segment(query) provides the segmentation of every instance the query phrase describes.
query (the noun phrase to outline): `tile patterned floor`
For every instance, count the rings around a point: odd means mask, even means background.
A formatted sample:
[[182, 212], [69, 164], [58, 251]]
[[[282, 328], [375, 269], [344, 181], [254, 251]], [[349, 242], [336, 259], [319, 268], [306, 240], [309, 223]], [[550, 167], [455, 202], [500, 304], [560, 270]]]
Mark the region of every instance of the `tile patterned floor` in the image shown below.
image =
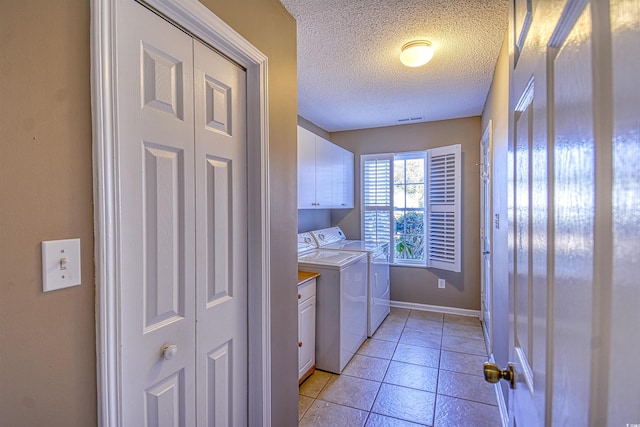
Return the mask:
[[438, 427], [500, 427], [500, 418], [493, 386], [485, 382], [482, 376], [482, 363], [487, 360], [480, 322], [477, 318], [403, 309], [392, 308], [390, 314], [372, 338], [366, 341], [340, 375], [317, 371], [299, 387], [299, 426], [343, 427], [360, 426], [373, 427], [418, 426], [422, 425]]

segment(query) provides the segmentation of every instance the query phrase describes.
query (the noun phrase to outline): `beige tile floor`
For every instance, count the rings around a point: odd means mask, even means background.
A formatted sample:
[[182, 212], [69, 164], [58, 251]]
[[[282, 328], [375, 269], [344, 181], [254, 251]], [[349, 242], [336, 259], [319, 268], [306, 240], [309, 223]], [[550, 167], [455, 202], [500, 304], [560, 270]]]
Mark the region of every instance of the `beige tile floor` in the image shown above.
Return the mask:
[[299, 426], [306, 426], [366, 427], [382, 426], [389, 427], [422, 425], [440, 427], [495, 427], [500, 426], [500, 418], [493, 386], [485, 382], [482, 376], [482, 365], [487, 359], [480, 321], [476, 318], [430, 312], [391, 308], [391, 312], [371, 339], [366, 341], [340, 375], [317, 371], [299, 387]]

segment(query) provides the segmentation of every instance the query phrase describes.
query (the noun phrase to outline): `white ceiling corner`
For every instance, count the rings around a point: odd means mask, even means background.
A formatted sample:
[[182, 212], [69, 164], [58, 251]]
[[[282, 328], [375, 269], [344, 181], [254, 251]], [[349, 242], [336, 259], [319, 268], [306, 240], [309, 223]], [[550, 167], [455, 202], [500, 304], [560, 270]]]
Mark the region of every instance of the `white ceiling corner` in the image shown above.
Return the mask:
[[[496, 62], [507, 27], [508, 4], [505, 0], [279, 0], [297, 21], [298, 39], [298, 114], [329, 132], [404, 124], [398, 120], [409, 118], [418, 119], [407, 122], [431, 121], [480, 115], [491, 83]], [[426, 39], [432, 42], [435, 52], [433, 60], [422, 67], [409, 68], [399, 63], [400, 46], [413, 39]]]

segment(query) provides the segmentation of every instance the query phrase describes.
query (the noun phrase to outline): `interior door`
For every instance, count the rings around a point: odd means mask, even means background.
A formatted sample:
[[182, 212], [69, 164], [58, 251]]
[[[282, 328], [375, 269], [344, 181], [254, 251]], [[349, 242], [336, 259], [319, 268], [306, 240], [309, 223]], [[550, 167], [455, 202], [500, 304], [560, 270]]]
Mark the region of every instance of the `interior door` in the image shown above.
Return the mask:
[[118, 114], [120, 231], [122, 244], [120, 264], [121, 278], [120, 312], [122, 376], [120, 401], [124, 426], [170, 425], [175, 426], [195, 424], [195, 257], [194, 179], [193, 76], [193, 51], [191, 37], [134, 2], [118, 2], [122, 26], [118, 32], [119, 52], [118, 73]]
[[[512, 2], [510, 18], [511, 71], [510, 81], [509, 202], [509, 239], [510, 343], [515, 379], [509, 400], [511, 425], [523, 426], [556, 425], [618, 425], [640, 417], [637, 403], [640, 398], [640, 368], [625, 356], [640, 348], [639, 339], [621, 339], [637, 335], [620, 316], [636, 316], [640, 283], [626, 274], [638, 275], [637, 248], [640, 215], [632, 215], [625, 206], [639, 206], [640, 196], [637, 167], [629, 168], [629, 161], [638, 159], [640, 124], [640, 95], [636, 85], [624, 85], [625, 77], [639, 73], [640, 17], [638, 1], [576, 1], [544, 2], [517, 0]], [[625, 385], [621, 385], [614, 372], [625, 365]], [[630, 243], [629, 236], [636, 235], [634, 243]]]
[[247, 251], [247, 185], [246, 104], [245, 71], [198, 41], [194, 41], [195, 118], [196, 256], [196, 370], [198, 425], [215, 426], [247, 425]]
[[247, 199], [245, 114], [246, 104], [244, 72], [170, 23], [133, 1], [117, 1], [118, 27], [118, 176], [120, 251], [121, 286], [119, 326], [122, 332], [121, 353], [122, 369], [120, 403], [123, 425], [138, 426], [247, 425]]
[[[528, 426], [550, 425], [554, 394], [555, 357], [568, 357], [559, 353], [555, 343], [557, 319], [553, 310], [560, 303], [563, 311], [575, 306], [573, 301], [550, 300], [556, 280], [556, 260], [554, 256], [558, 243], [566, 241], [566, 237], [556, 233], [561, 222], [554, 209], [557, 204], [559, 184], [553, 172], [558, 170], [556, 136], [550, 133], [557, 128], [556, 115], [559, 111], [553, 84], [561, 77], [555, 73], [554, 56], [564, 44], [578, 42], [571, 39], [572, 29], [577, 26], [583, 36], [592, 30], [577, 23], [575, 9], [585, 9], [585, 3], [576, 1], [546, 2], [533, 2], [529, 0], [517, 0], [512, 3], [510, 19], [511, 66], [509, 166], [510, 182], [508, 208], [509, 224], [510, 355], [515, 371], [515, 383], [509, 399], [509, 413], [512, 424]], [[581, 100], [573, 93], [574, 100], [561, 103], [568, 115], [581, 116], [586, 111], [575, 107]], [[575, 58], [574, 69], [586, 71], [585, 85], [590, 79], [590, 58]], [[581, 166], [563, 161], [561, 165], [575, 171], [564, 176], [574, 179]], [[575, 288], [575, 298], [581, 298], [589, 294], [589, 289]], [[582, 331], [590, 331], [590, 320], [577, 327]], [[563, 87], [571, 87], [571, 83], [562, 80]], [[563, 200], [572, 200], [566, 194], [562, 194]], [[578, 136], [568, 134], [569, 140]], [[569, 422], [583, 425], [579, 420]], [[570, 272], [576, 266], [567, 266]], [[584, 356], [588, 359], [588, 348]]]
[[481, 296], [483, 328], [488, 350], [490, 355], [493, 353], [493, 325], [491, 315], [493, 308], [493, 292], [491, 247], [492, 237], [491, 172], [491, 140], [492, 124], [490, 122], [485, 131], [481, 140], [480, 177], [480, 200], [481, 228], [480, 232], [481, 236]]

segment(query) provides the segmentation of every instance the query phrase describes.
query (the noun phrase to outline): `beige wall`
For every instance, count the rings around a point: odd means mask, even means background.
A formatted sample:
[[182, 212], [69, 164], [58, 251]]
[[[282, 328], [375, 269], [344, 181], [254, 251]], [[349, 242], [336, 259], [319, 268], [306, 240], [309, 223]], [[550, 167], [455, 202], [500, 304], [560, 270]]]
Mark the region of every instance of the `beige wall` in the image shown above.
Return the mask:
[[[90, 2], [85, 0], [31, 1], [0, 1], [0, 139], [3, 152], [0, 161], [0, 424], [13, 426], [93, 426], [97, 420], [96, 397], [95, 314], [94, 296], [90, 70]], [[210, 1], [206, 5], [269, 57], [271, 197], [273, 352], [273, 425], [294, 425], [297, 421], [297, 365], [296, 236], [296, 120], [296, 25], [293, 19], [276, 0]], [[79, 237], [82, 244], [82, 286], [42, 294], [40, 241]]]
[[[2, 149], [0, 167], [0, 424], [10, 426], [88, 426], [96, 424], [96, 402], [92, 182], [89, 29], [89, 2], [85, 0], [59, 1], [0, 1], [0, 138]], [[82, 286], [46, 293], [42, 293], [40, 241], [67, 238], [81, 238]]]
[[[331, 133], [331, 141], [355, 153], [356, 164], [355, 177], [355, 188], [360, 189], [359, 155], [364, 154], [422, 150], [447, 145], [462, 144], [463, 178], [463, 234], [462, 273], [456, 273], [435, 269], [404, 267], [391, 267], [391, 300], [398, 301], [476, 310], [480, 310], [479, 215], [479, 171], [476, 165], [479, 161], [479, 143], [481, 135], [481, 123], [480, 116], [460, 119], [341, 132]], [[349, 211], [339, 210], [332, 210], [331, 224], [341, 226], [348, 237], [359, 238], [361, 233], [360, 226], [360, 193], [355, 191], [355, 208]], [[444, 278], [447, 284], [445, 289], [437, 289], [437, 278]]]
[[[491, 119], [493, 132], [492, 151], [492, 206], [493, 214], [499, 215], [499, 228], [493, 227], [492, 233], [493, 243], [492, 247], [493, 277], [493, 306], [492, 319], [494, 326], [493, 354], [499, 366], [507, 366], [509, 356], [508, 329], [509, 324], [508, 258], [507, 233], [508, 229], [507, 212], [507, 160], [509, 121], [509, 59], [508, 38], [506, 34], [495, 69], [492, 85], [489, 92], [482, 117], [482, 130], [486, 129]], [[507, 400], [509, 395], [506, 383], [502, 383], [503, 393]]]

